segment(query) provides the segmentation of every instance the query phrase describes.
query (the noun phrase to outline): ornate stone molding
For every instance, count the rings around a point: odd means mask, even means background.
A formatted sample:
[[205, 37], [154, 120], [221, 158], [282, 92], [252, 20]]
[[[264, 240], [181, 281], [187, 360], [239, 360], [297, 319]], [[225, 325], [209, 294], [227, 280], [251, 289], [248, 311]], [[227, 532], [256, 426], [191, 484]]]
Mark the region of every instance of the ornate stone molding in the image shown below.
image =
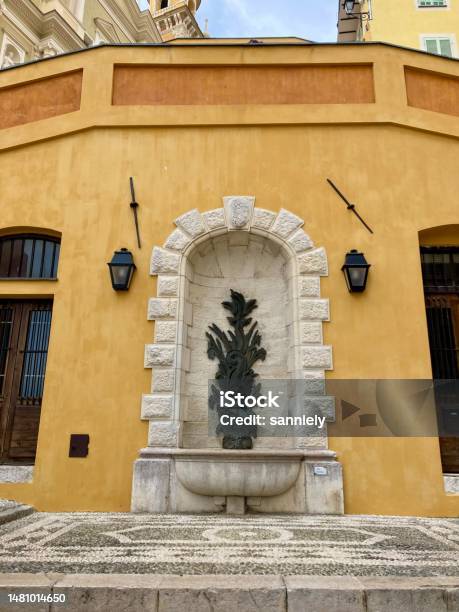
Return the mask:
[[[284, 208], [277, 213], [255, 207], [255, 196], [230, 196], [223, 198], [223, 207], [201, 213], [195, 208], [175, 220], [176, 229], [169, 236], [162, 247], [154, 247], [151, 258], [150, 273], [158, 277], [157, 296], [149, 299], [147, 319], [155, 321], [155, 341], [145, 347], [145, 367], [153, 370], [151, 393], [142, 397], [141, 418], [150, 421], [149, 446], [181, 447], [181, 424], [186, 406], [182, 388], [183, 376], [189, 369], [190, 354], [187, 345], [187, 326], [191, 325], [193, 313], [185, 291], [187, 261], [196, 246], [207, 240], [236, 230], [252, 233], [269, 239], [284, 249], [290, 261], [293, 310], [291, 349], [291, 359], [288, 367], [291, 377], [322, 380], [326, 371], [333, 368], [331, 347], [323, 345], [322, 323], [330, 320], [329, 301], [320, 297], [320, 277], [328, 275], [328, 264], [325, 249], [315, 246], [303, 229], [304, 221]], [[327, 407], [328, 414], [333, 417], [333, 408]], [[302, 446], [307, 442], [299, 441], [298, 446]]]

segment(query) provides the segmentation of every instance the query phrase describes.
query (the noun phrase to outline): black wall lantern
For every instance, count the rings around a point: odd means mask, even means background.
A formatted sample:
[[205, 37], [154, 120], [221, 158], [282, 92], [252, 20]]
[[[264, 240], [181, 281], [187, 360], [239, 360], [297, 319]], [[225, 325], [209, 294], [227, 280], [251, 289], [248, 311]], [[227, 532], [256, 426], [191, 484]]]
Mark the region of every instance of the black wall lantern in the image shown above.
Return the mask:
[[345, 262], [341, 269], [343, 271], [348, 289], [351, 292], [363, 292], [366, 288], [368, 273], [370, 266], [366, 260], [363, 253], [358, 252], [357, 250], [353, 249], [345, 255]]
[[120, 250], [115, 252], [111, 262], [108, 263], [111, 278], [112, 286], [115, 291], [128, 291], [134, 271], [136, 268], [134, 262], [132, 253], [127, 248], [123, 248]]

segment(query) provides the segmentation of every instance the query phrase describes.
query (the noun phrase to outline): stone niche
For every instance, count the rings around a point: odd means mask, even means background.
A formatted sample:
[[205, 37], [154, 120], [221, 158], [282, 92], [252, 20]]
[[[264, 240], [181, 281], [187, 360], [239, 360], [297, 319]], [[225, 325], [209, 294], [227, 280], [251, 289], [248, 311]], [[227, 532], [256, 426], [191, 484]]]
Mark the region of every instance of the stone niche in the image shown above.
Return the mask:
[[[214, 378], [217, 365], [207, 357], [207, 340], [204, 334], [210, 323], [216, 323], [221, 329], [227, 329], [229, 325], [226, 319], [228, 313], [222, 308], [222, 302], [229, 299], [230, 288], [242, 293], [248, 298], [257, 298], [258, 307], [252, 315], [258, 322], [258, 326], [267, 355], [266, 361], [257, 363], [256, 369], [260, 379], [289, 379], [289, 356], [294, 349], [294, 341], [292, 331], [292, 302], [290, 298], [289, 273], [289, 254], [280, 246], [267, 237], [241, 231], [234, 231], [208, 240], [194, 250], [188, 259], [187, 272], [187, 293], [193, 316], [188, 333], [188, 346], [190, 353], [189, 371], [185, 373], [184, 388], [187, 401], [183, 422], [183, 448], [221, 448], [221, 440], [208, 436], [207, 413], [208, 381]], [[285, 440], [261, 437], [254, 440], [254, 448], [268, 448], [280, 442], [285, 446]]]
[[221, 304], [233, 289], [257, 300], [258, 307], [252, 314], [257, 323], [268, 358], [255, 366], [260, 379], [308, 379], [313, 389], [313, 402], [331, 421], [334, 417], [334, 400], [324, 394], [325, 370], [332, 368], [331, 347], [323, 345], [322, 324], [329, 319], [329, 302], [320, 296], [320, 278], [329, 272], [324, 248], [316, 248], [302, 228], [303, 220], [284, 209], [277, 213], [254, 207], [254, 197], [232, 196], [224, 199], [223, 208], [203, 213], [193, 209], [175, 221], [176, 227], [162, 248], [153, 249], [151, 273], [158, 276], [157, 296], [149, 301], [148, 318], [155, 321], [155, 341], [145, 348], [145, 367], [152, 368], [152, 391], [142, 397], [141, 418], [149, 421], [148, 447], [141, 450], [134, 467], [132, 510], [136, 512], [218, 512], [242, 513], [247, 509], [264, 512], [289, 512], [341, 514], [343, 510], [342, 470], [334, 452], [328, 449], [326, 432], [305, 438], [276, 438], [259, 436], [250, 451], [222, 450], [220, 440], [208, 427], [208, 381], [214, 379], [217, 363], [208, 359], [205, 333], [212, 322], [227, 330], [226, 312]]

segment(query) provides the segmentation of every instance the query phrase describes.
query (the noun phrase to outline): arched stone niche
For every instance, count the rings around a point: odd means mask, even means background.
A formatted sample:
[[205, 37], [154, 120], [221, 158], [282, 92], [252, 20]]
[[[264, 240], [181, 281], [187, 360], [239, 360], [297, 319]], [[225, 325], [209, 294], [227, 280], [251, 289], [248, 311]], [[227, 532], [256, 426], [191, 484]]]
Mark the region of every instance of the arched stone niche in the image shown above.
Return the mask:
[[[207, 411], [207, 381], [215, 376], [216, 364], [207, 358], [205, 332], [209, 324], [214, 322], [226, 329], [226, 316], [220, 302], [229, 297], [230, 288], [243, 292], [249, 298], [256, 298], [259, 306], [254, 314], [268, 355], [265, 363], [258, 363], [256, 369], [262, 379], [296, 378], [316, 380], [319, 386], [325, 375], [325, 370], [332, 369], [332, 349], [323, 344], [322, 326], [329, 318], [329, 302], [320, 295], [320, 277], [329, 274], [325, 249], [315, 246], [303, 229], [304, 221], [284, 208], [277, 213], [255, 207], [255, 197], [231, 196], [223, 198], [223, 208], [201, 213], [194, 209], [175, 220], [176, 227], [163, 246], [152, 249], [151, 274], [158, 276], [157, 296], [149, 300], [148, 319], [155, 321], [154, 343], [145, 347], [145, 367], [152, 369], [152, 391], [142, 397], [141, 418], [149, 421], [148, 446], [166, 448], [220, 448], [220, 440], [208, 436]], [[255, 441], [255, 448], [326, 448], [326, 436], [290, 439], [260, 438]], [[333, 419], [334, 412], [333, 398], [323, 397], [321, 409]]]

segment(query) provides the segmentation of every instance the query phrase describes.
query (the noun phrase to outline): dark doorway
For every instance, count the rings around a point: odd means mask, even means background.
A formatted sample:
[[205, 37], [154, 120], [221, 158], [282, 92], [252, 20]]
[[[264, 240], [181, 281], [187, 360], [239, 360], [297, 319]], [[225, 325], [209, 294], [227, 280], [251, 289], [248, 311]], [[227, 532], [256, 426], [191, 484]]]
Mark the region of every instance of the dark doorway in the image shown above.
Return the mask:
[[[421, 247], [421, 256], [429, 339], [433, 378], [437, 380], [459, 380], [459, 247]], [[443, 472], [448, 473], [459, 473], [459, 407], [456, 391], [448, 397], [447, 393], [437, 397], [438, 414], [440, 430], [444, 427], [455, 435], [440, 438], [440, 444]]]
[[45, 375], [52, 313], [52, 300], [12, 301], [0, 300], [0, 463], [33, 463], [35, 458]]

